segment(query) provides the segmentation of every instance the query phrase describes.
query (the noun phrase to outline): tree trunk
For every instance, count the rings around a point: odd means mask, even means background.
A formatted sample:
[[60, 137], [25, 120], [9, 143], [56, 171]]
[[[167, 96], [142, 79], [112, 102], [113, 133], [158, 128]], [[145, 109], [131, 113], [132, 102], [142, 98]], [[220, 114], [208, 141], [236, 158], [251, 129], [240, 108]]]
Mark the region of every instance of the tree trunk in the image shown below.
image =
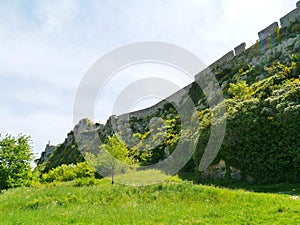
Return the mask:
[[112, 186], [114, 183], [114, 171], [112, 171]]

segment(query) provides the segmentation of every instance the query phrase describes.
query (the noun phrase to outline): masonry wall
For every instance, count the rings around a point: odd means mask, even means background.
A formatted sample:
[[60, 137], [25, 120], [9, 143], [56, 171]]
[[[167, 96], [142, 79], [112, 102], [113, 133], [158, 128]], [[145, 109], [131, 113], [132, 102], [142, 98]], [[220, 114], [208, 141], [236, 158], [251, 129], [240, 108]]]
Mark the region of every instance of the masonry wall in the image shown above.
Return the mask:
[[159, 109], [163, 109], [163, 106], [168, 103], [179, 104], [180, 102], [183, 98], [189, 91], [189, 90], [192, 86], [192, 84], [189, 85], [185, 87], [186, 88], [181, 89], [164, 100], [163, 100], [156, 104], [148, 108], [132, 112], [118, 116], [121, 120], [121, 118], [125, 118], [129, 116], [131, 118], [135, 117], [138, 118], [144, 118], [151, 115], [155, 114]]
[[[275, 22], [270, 25], [264, 29], [259, 32], [258, 31], [259, 40], [261, 41], [251, 46], [247, 49], [246, 48], [246, 44], [242, 43], [236, 47], [234, 49], [235, 54], [234, 55], [232, 50], [226, 54], [215, 62], [199, 73], [195, 75], [195, 79], [197, 80], [202, 76], [204, 76], [207, 72], [214, 71], [217, 67], [218, 66], [223, 65], [230, 61], [234, 56], [238, 56], [244, 53], [245, 52], [248, 54], [254, 54], [265, 53], [269, 48], [268, 37], [273, 35], [276, 34], [277, 30], [279, 27], [277, 22]], [[280, 19], [280, 21], [281, 27], [285, 27], [290, 25], [290, 23], [295, 21], [298, 20], [300, 21], [300, 1], [298, 1], [296, 5], [297, 8], [293, 10], [289, 13]]]
[[231, 51], [227, 53], [215, 62], [209, 67], [214, 68], [216, 68], [223, 65], [224, 64], [229, 61], [234, 57], [234, 53], [235, 52]]
[[300, 1], [298, 1], [296, 5], [298, 7], [286, 15], [284, 17], [280, 18], [280, 21], [281, 27], [286, 27], [290, 25], [291, 23], [297, 20], [299, 20], [300, 16]]
[[[221, 66], [224, 68], [228, 62], [232, 60], [234, 57], [242, 55], [244, 53], [250, 54], [254, 54], [265, 53], [268, 49], [266, 44], [267, 40], [266, 40], [269, 36], [274, 35], [279, 27], [278, 23], [276, 21], [264, 29], [257, 33], [258, 34], [260, 41], [246, 49], [246, 43], [242, 43], [234, 48], [234, 51], [232, 50], [227, 53], [219, 59], [203, 70], [199, 73], [194, 76], [197, 81], [201, 77], [205, 77], [206, 74], [216, 70], [217, 68]], [[191, 84], [184, 88], [180, 90], [164, 100], [150, 107], [145, 109], [132, 112], [118, 116], [119, 119], [127, 117], [134, 118], [132, 117], [140, 118], [144, 118], [148, 116], [152, 115], [162, 108], [167, 102], [174, 103], [179, 103], [182, 99], [186, 92], [190, 89], [192, 84]], [[298, 1], [296, 5], [298, 7], [280, 19], [281, 27], [285, 27], [290, 25], [290, 23], [300, 19], [300, 1]]]
[[241, 54], [241, 53], [245, 51], [246, 43], [241, 43], [240, 45], [234, 48], [235, 54], [237, 56]]
[[275, 22], [273, 23], [258, 33], [259, 39], [262, 41], [266, 39], [267, 37], [276, 33], [276, 31], [279, 27], [277, 22]]
[[300, 8], [296, 8], [296, 9], [292, 11], [286, 15], [284, 17], [280, 18], [281, 27], [288, 27], [291, 23], [295, 21], [299, 18], [299, 14], [300, 12], [299, 10]]

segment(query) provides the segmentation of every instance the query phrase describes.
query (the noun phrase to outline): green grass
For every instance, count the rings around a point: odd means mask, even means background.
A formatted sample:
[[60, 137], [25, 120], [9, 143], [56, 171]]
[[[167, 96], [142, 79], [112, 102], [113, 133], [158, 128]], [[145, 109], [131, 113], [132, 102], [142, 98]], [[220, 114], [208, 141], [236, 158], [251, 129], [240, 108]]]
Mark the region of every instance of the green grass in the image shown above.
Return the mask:
[[11, 189], [0, 194], [0, 224], [31, 224], [115, 224], [297, 224], [300, 220], [300, 199], [294, 199], [289, 195], [270, 194], [249, 192], [242, 190], [233, 190], [201, 185], [195, 185], [189, 182], [181, 182], [167, 181], [161, 184], [136, 187], [117, 185], [112, 186], [109, 180], [103, 179], [94, 186], [75, 187], [75, 182], [59, 183], [37, 187]]
[[142, 171], [135, 171], [123, 174], [115, 177], [115, 181], [118, 183], [123, 184], [130, 186], [140, 186], [153, 184], [160, 183], [169, 178], [169, 176], [165, 175], [165, 174], [158, 170], [146, 170]]
[[259, 192], [268, 193], [276, 193], [294, 195], [300, 195], [300, 184], [290, 184], [286, 183], [272, 184], [252, 184], [248, 182], [239, 180], [228, 179], [204, 180], [199, 180], [199, 176], [198, 176], [194, 173], [180, 173], [179, 178], [179, 179], [192, 181], [194, 183], [205, 185], [220, 187], [224, 187], [232, 189], [242, 189], [247, 191], [256, 192], [261, 193]]

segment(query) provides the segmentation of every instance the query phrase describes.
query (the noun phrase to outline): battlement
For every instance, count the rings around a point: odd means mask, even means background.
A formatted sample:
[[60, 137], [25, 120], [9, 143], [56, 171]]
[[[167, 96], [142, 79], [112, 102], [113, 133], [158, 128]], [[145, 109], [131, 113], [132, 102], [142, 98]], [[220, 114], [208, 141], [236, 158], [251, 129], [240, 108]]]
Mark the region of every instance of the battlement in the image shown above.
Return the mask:
[[246, 45], [246, 43], [241, 43], [240, 45], [234, 48], [235, 54], [237, 56], [241, 54], [241, 53], [245, 51]]
[[280, 19], [281, 27], [286, 27], [288, 26], [293, 22], [297, 20], [299, 20], [300, 16], [300, 1], [298, 1], [296, 5], [297, 8], [293, 10], [289, 13], [288, 14], [281, 18]]
[[[226, 68], [226, 66], [230, 67], [231, 65], [227, 62], [229, 62], [236, 57], [240, 57], [244, 54], [259, 54], [264, 53], [269, 50], [269, 37], [274, 37], [274, 36], [279, 28], [278, 22], [274, 22], [258, 33], [260, 44], [258, 42], [246, 49], [246, 43], [244, 42], [237, 46], [232, 50], [228, 52], [209, 66], [207, 67], [199, 73], [194, 76], [197, 81], [202, 76], [204, 76], [211, 71], [215, 71], [221, 68]], [[164, 105], [168, 103], [178, 104], [189, 90], [193, 84], [190, 84], [167, 98], [148, 108], [136, 111], [123, 114], [116, 117], [117, 120], [123, 120], [127, 118], [144, 118], [154, 114], [160, 110], [163, 110]], [[290, 25], [290, 23], [300, 19], [300, 1], [298, 1], [296, 5], [298, 7], [280, 19], [281, 27], [285, 27]]]
[[258, 34], [259, 38], [261, 41], [266, 39], [267, 37], [272, 35], [276, 33], [276, 32], [279, 27], [277, 22], [275, 22], [273, 23], [266, 28], [259, 32]]
[[234, 50], [230, 51], [223, 56], [215, 62], [213, 64], [212, 63], [210, 67], [213, 68], [217, 68], [222, 65], [234, 58], [234, 51], [232, 51]]
[[[225, 68], [226, 64], [230, 61], [236, 56], [238, 56], [245, 52], [256, 52], [265, 53], [268, 49], [268, 45], [267, 48], [263, 47], [259, 49], [257, 43], [251, 46], [247, 49], [246, 50], [246, 45], [245, 43], [241, 43], [241, 44], [234, 48], [234, 52], [232, 51], [231, 51], [227, 53], [219, 59], [217, 60], [209, 66], [196, 75], [195, 74], [195, 79], [198, 80], [200, 76], [202, 76], [208, 72], [208, 70], [212, 71], [217, 69], [219, 67]], [[293, 10], [286, 15], [281, 18], [280, 17], [280, 22], [281, 28], [284, 28], [289, 26], [294, 22], [298, 20], [300, 21], [300, 2], [299, 0], [296, 4], [297, 8]], [[264, 29], [259, 32], [258, 31], [259, 41], [264, 44], [261, 45], [266, 45], [268, 38], [275, 35], [279, 29], [280, 28], [278, 24], [278, 22], [274, 22], [268, 26]]]

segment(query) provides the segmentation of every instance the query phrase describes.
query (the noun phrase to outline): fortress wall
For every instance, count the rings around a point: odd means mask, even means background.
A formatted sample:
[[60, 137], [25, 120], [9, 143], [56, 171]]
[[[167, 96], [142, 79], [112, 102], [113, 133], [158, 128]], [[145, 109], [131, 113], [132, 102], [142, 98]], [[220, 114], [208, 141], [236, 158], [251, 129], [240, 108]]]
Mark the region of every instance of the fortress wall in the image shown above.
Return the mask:
[[245, 51], [246, 43], [241, 43], [240, 45], [234, 48], [235, 54], [235, 56], [237, 56], [241, 54], [241, 53]]
[[[276, 34], [276, 32], [279, 27], [277, 22], [275, 22], [270, 25], [264, 29], [259, 32], [258, 34], [260, 42], [258, 42], [251, 46], [247, 49], [245, 49], [246, 45], [245, 43], [242, 43], [238, 46], [234, 48], [235, 56], [239, 56], [241, 53], [246, 52], [246, 53], [255, 55], [260, 54], [265, 52], [270, 48], [270, 44], [268, 38], [270, 36]], [[195, 80], [197, 80], [202, 76], [211, 71], [217, 68], [217, 66], [220, 66], [226, 62], [230, 61], [234, 56], [233, 51], [230, 51], [218, 60], [202, 71], [195, 75]], [[297, 8], [293, 10], [285, 16], [280, 19], [280, 21], [281, 27], [285, 27], [290, 25], [290, 23], [300, 19], [300, 2], [299, 0], [296, 4]]]
[[200, 80], [198, 79], [202, 76], [203, 77], [208, 73], [209, 73], [213, 70], [214, 70], [218, 67], [222, 66], [223, 65], [227, 62], [234, 58], [234, 54], [233, 50], [227, 53], [215, 62], [213, 63], [208, 67], [203, 70], [197, 74], [195, 76], [195, 80]]
[[123, 119], [136, 117], [137, 118], [144, 118], [148, 116], [150, 116], [154, 114], [159, 110], [162, 110], [165, 104], [169, 103], [174, 104], [175, 109], [176, 109], [176, 105], [184, 98], [189, 91], [189, 90], [192, 86], [192, 83], [187, 86], [173, 94], [165, 99], [152, 106], [148, 108], [132, 112], [124, 114], [118, 116], [118, 119]]
[[277, 22], [275, 22], [273, 23], [258, 33], [258, 34], [260, 41], [262, 41], [266, 39], [267, 37], [276, 33], [276, 31], [279, 27]]
[[[231, 51], [230, 51], [220, 58], [213, 63], [211, 65], [194, 76], [197, 81], [201, 77], [206, 77], [205, 75], [210, 72], [232, 60], [235, 56], [239, 56], [241, 53], [246, 52], [252, 54], [264, 53], [267, 49], [260, 47], [266, 40], [270, 36], [276, 33], [276, 32], [279, 27], [277, 22], [275, 22], [270, 25], [264, 29], [259, 32], [258, 34], [260, 41], [246, 49], [246, 43], [242, 43], [236, 47]], [[184, 96], [188, 92], [192, 85], [191, 84], [180, 90], [167, 98], [152, 106], [148, 108], [124, 114], [118, 116], [119, 119], [124, 118], [124, 119], [129, 117], [143, 118], [150, 116], [157, 112], [158, 110], [162, 110], [164, 105], [169, 102], [172, 103], [178, 103], [183, 100]], [[300, 21], [300, 1], [296, 3], [297, 8], [289, 13], [285, 16], [280, 19], [281, 26], [283, 27], [287, 26], [292, 22], [299, 19]]]
[[253, 55], [260, 53], [260, 46], [258, 45], [260, 45], [258, 41], [257, 43], [256, 43], [247, 49], [246, 52], [250, 54], [255, 54]]
[[209, 66], [212, 69], [216, 68], [231, 60], [234, 56], [234, 54], [233, 50], [227, 53], [215, 62]]
[[280, 18], [280, 21], [281, 27], [287, 27], [293, 22], [300, 18], [300, 0], [297, 4], [297, 8], [292, 11], [286, 15], [284, 17]]
[[211, 72], [211, 68], [209, 67], [206, 68], [197, 74], [195, 76], [195, 80], [200, 80], [200, 77], [206, 77], [206, 73], [207, 74]]

